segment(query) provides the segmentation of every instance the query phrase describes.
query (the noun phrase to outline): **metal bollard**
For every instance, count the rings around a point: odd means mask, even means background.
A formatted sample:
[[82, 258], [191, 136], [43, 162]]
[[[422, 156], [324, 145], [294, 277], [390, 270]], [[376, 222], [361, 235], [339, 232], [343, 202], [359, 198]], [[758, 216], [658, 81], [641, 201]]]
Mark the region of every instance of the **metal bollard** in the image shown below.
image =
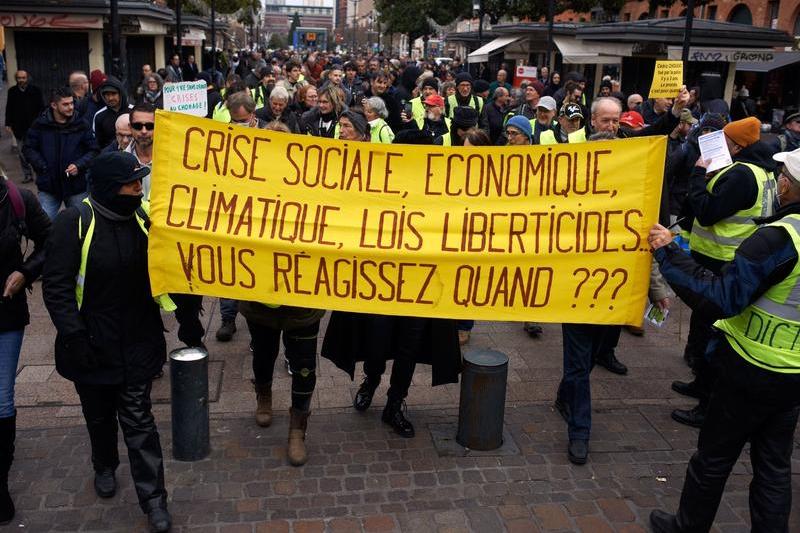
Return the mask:
[[170, 353], [171, 395], [173, 458], [180, 461], [196, 461], [205, 458], [210, 452], [208, 390], [208, 354], [205, 349], [193, 347], [175, 350]]
[[503, 442], [503, 428], [507, 378], [508, 372], [508, 357], [502, 352], [491, 350], [471, 350], [465, 354], [461, 380], [458, 430], [456, 438], [457, 443], [466, 448], [484, 451], [499, 448]]

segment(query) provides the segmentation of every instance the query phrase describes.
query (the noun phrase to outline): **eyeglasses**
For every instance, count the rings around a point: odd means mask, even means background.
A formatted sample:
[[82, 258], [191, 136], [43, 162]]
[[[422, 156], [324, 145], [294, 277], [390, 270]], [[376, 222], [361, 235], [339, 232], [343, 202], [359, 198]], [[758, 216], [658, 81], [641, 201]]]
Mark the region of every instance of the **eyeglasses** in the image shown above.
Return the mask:
[[152, 122], [133, 122], [135, 123], [131, 123], [131, 127], [136, 131], [140, 131], [145, 128], [149, 131], [153, 131], [154, 129], [154, 123]]
[[509, 137], [514, 137], [522, 135], [522, 133], [518, 131], [512, 130], [508, 129], [510, 130], [506, 130], [506, 136]]
[[248, 117], [248, 118], [240, 120], [238, 120], [231, 118], [230, 123], [240, 125], [248, 125], [250, 124], [252, 119]]

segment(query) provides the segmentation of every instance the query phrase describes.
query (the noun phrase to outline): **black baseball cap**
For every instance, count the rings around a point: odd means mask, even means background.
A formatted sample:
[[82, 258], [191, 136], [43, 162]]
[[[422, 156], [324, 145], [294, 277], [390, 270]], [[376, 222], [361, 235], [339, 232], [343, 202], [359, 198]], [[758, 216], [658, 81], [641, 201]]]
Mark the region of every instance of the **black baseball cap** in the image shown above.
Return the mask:
[[93, 180], [111, 181], [121, 184], [127, 184], [142, 179], [150, 173], [150, 169], [146, 166], [142, 166], [134, 155], [127, 152], [115, 151], [102, 154], [95, 158], [91, 166], [91, 174]]
[[570, 103], [563, 106], [561, 110], [561, 114], [569, 119], [579, 118], [583, 119], [584, 118], [580, 104]]

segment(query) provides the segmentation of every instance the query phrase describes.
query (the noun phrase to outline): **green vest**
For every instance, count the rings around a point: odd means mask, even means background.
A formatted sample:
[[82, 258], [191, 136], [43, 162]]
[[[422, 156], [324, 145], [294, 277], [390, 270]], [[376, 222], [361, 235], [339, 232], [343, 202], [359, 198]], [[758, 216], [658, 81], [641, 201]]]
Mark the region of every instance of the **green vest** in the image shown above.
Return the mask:
[[772, 175], [762, 168], [752, 163], [735, 162], [724, 169], [708, 181], [706, 189], [711, 193], [714, 185], [718, 179], [736, 165], [745, 165], [750, 168], [755, 177], [758, 188], [757, 198], [752, 206], [720, 221], [709, 227], [702, 226], [697, 222], [693, 225], [690, 240], [691, 249], [708, 257], [723, 261], [731, 261], [739, 245], [757, 229], [754, 218], [771, 216], [774, 212], [777, 185]]
[[412, 109], [412, 118], [419, 123], [420, 121], [424, 120], [425, 114], [425, 108], [422, 102], [421, 97], [417, 97], [410, 100], [409, 103], [411, 103]]
[[[771, 287], [758, 299], [737, 316], [716, 321], [714, 325], [725, 333], [733, 349], [750, 363], [767, 370], [780, 373], [800, 373], [800, 261], [798, 261], [789, 275], [779, 283]], [[782, 227], [788, 232], [799, 255], [800, 255], [800, 215], [792, 214], [768, 226]]]
[[212, 115], [213, 120], [225, 123], [230, 123], [230, 113], [227, 107], [224, 102], [219, 102], [214, 108]]
[[376, 120], [375, 124], [370, 126], [371, 143], [376, 143], [391, 144], [395, 136], [391, 129], [384, 119], [380, 118]]
[[[82, 306], [84, 291], [86, 270], [95, 226], [94, 210], [89, 199], [84, 197], [83, 203], [88, 205], [91, 215], [88, 227], [84, 234], [82, 218], [78, 218], [78, 238], [82, 241], [81, 252], [81, 261], [76, 279], [76, 286], [75, 291], [78, 310], [80, 310]], [[165, 311], [175, 311], [176, 306], [167, 293], [154, 297], [155, 302]], [[146, 222], [147, 214], [144, 206], [137, 210], [135, 214], [136, 220], [144, 234], [148, 236], [148, 230], [146, 226]], [[149, 202], [147, 206], [149, 209]]]
[[[459, 104], [456, 98], [456, 93], [447, 97], [446, 102], [446, 109], [445, 111], [447, 118], [453, 119], [455, 108], [459, 106]], [[482, 97], [473, 94], [470, 95], [469, 106], [476, 110], [480, 117], [484, 102]]]
[[[540, 134], [539, 145], [550, 145], [560, 142], [556, 139], [554, 130], [546, 130]], [[586, 142], [586, 137], [585, 128], [581, 128], [572, 133], [568, 134], [568, 143], [579, 143]]]

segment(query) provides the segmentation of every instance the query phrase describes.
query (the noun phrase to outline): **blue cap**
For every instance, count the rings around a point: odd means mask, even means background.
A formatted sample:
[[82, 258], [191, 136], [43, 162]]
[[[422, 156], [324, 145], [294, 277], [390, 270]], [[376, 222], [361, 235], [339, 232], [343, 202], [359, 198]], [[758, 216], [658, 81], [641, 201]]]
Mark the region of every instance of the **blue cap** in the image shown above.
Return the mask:
[[532, 128], [529, 119], [522, 115], [516, 115], [509, 119], [505, 127], [513, 126], [524, 134], [532, 141]]

